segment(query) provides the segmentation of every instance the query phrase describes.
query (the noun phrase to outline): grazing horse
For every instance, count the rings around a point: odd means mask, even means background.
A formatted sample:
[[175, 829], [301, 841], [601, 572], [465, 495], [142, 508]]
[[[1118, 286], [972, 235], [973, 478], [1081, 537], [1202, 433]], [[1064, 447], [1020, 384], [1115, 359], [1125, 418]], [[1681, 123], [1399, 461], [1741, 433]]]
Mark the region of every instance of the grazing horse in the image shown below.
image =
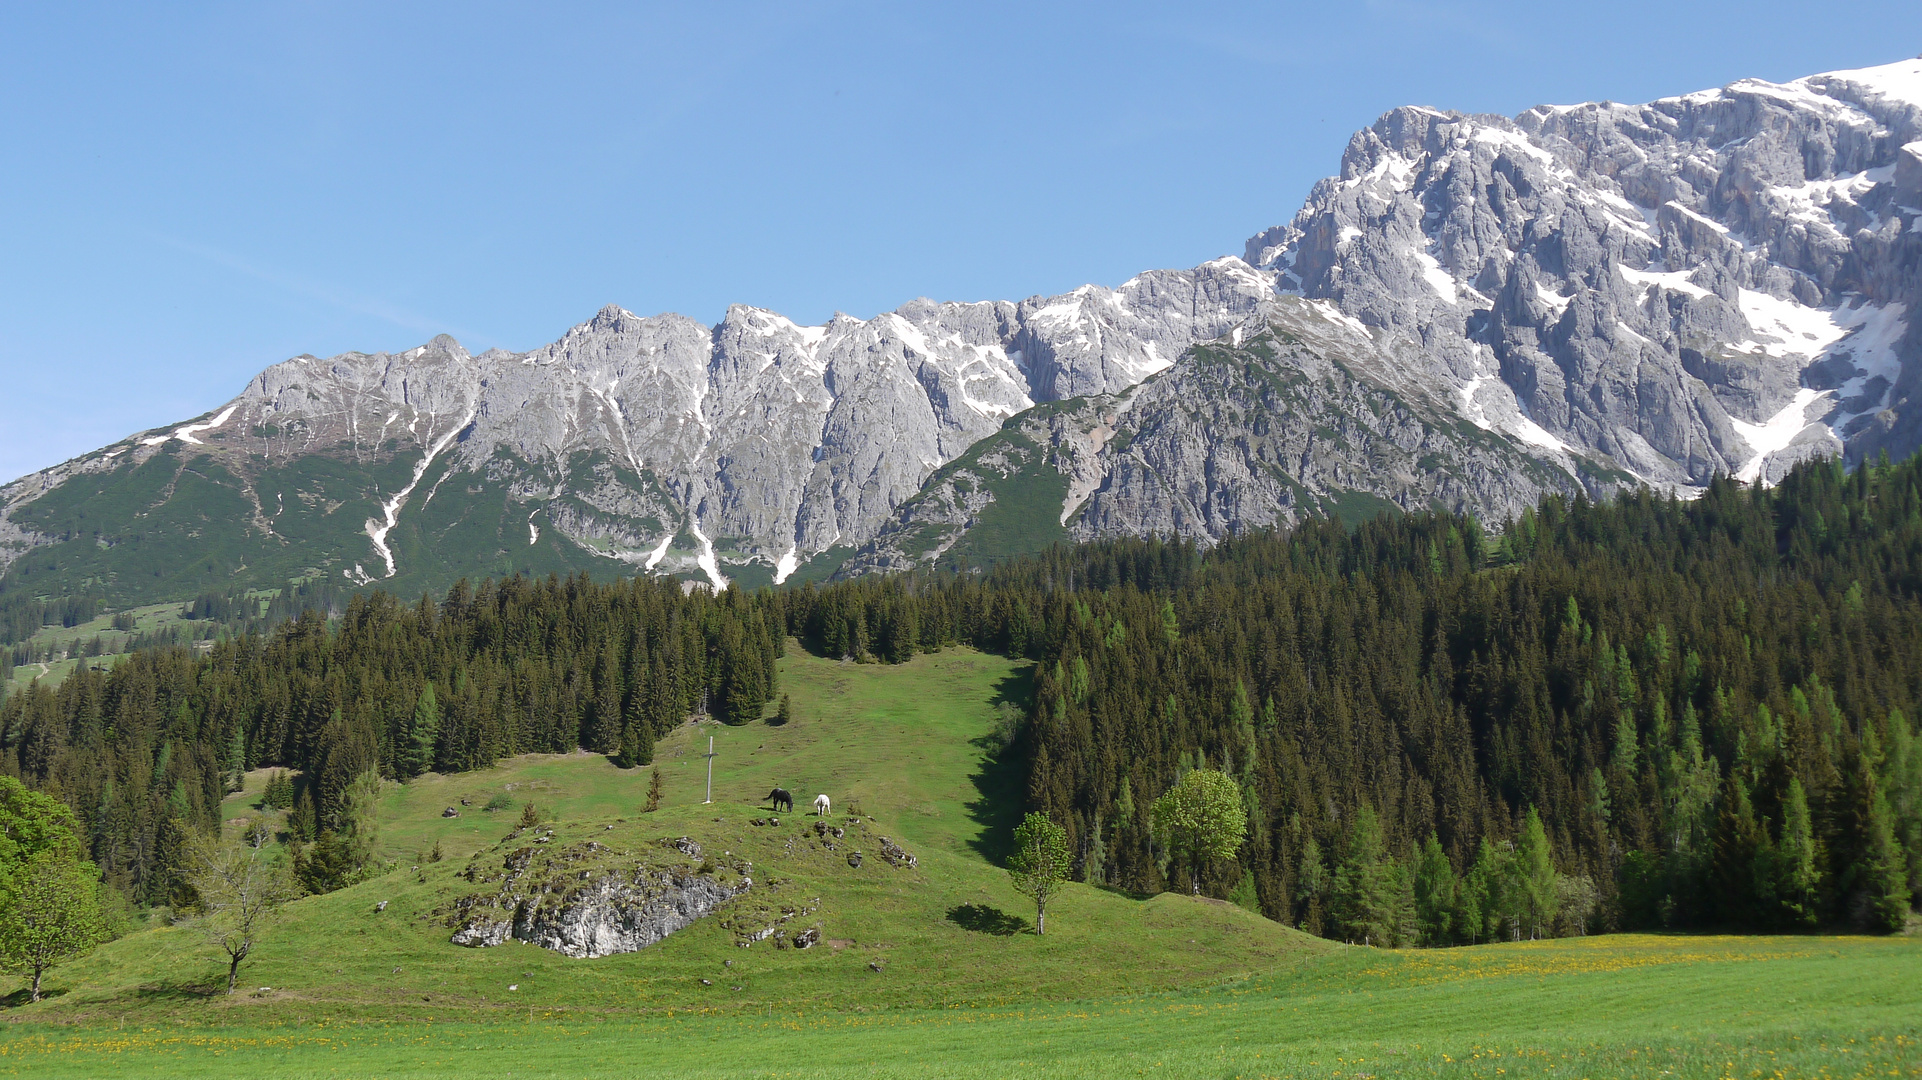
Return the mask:
[[825, 816], [829, 813], [830, 807], [830, 802], [829, 797], [825, 794], [819, 794], [814, 801], [813, 807], [818, 816]]
[[767, 797], [771, 802], [773, 811], [782, 811], [785, 806], [786, 812], [793, 812], [793, 799], [791, 794], [786, 790], [776, 786]]

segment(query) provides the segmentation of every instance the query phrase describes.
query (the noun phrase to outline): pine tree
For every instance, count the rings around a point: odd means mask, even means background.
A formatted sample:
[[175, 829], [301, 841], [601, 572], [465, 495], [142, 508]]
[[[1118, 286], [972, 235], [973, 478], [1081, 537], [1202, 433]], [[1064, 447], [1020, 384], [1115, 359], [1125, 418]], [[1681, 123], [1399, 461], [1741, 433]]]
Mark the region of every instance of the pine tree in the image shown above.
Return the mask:
[[376, 863], [379, 831], [378, 814], [380, 779], [376, 770], [369, 768], [356, 777], [343, 794], [334, 832], [341, 846], [343, 859], [351, 875], [356, 878], [370, 872]]
[[1780, 917], [1790, 925], [1803, 928], [1815, 926], [1818, 916], [1816, 889], [1819, 881], [1817, 848], [1811, 814], [1800, 779], [1791, 778], [1783, 805], [1783, 820], [1778, 841], [1774, 847], [1774, 878], [1772, 891], [1777, 900]]
[[645, 722], [633, 721], [628, 724], [621, 737], [619, 749], [613, 760], [618, 767], [628, 769], [651, 763], [654, 755], [655, 743], [652, 730]]
[[1559, 909], [1559, 897], [1556, 886], [1556, 874], [1545, 829], [1536, 809], [1532, 805], [1527, 812], [1515, 854], [1516, 873], [1532, 938], [1551, 934]]
[[1903, 711], [1893, 709], [1887, 719], [1888, 743], [1881, 765], [1882, 784], [1891, 811], [1891, 827], [1898, 845], [1903, 849], [1912, 900], [1922, 899], [1922, 737], [1913, 732]]
[[401, 770], [405, 779], [416, 777], [433, 770], [436, 763], [436, 746], [441, 724], [441, 713], [432, 681], [426, 683], [417, 700], [408, 733], [408, 740]]
[[1857, 778], [1853, 825], [1857, 831], [1858, 859], [1845, 870], [1843, 880], [1851, 919], [1867, 929], [1889, 932], [1901, 931], [1911, 908], [1906, 860], [1893, 832], [1893, 816], [1872, 770]]
[[1386, 947], [1398, 944], [1403, 926], [1399, 908], [1401, 882], [1391, 859], [1386, 854], [1378, 820], [1372, 808], [1365, 804], [1356, 811], [1341, 864], [1334, 873], [1331, 888], [1334, 913], [1338, 926], [1351, 940]]
[[1414, 891], [1421, 941], [1431, 945], [1450, 944], [1456, 939], [1458, 910], [1460, 906], [1460, 880], [1440, 844], [1437, 834], [1431, 833], [1418, 854], [1414, 879]]
[[659, 766], [655, 765], [652, 771], [646, 801], [643, 808], [643, 812], [654, 812], [660, 808], [663, 795], [663, 777]]

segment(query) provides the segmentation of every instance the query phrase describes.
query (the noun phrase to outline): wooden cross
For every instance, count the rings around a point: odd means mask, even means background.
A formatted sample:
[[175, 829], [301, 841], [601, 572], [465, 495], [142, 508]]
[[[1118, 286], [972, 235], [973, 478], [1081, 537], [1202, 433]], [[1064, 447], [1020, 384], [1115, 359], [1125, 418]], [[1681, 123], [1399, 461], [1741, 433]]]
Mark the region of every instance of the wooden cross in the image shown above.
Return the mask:
[[709, 751], [703, 755], [707, 760], [707, 796], [703, 803], [712, 803], [712, 777], [713, 759], [716, 755], [713, 748], [714, 736], [709, 737]]

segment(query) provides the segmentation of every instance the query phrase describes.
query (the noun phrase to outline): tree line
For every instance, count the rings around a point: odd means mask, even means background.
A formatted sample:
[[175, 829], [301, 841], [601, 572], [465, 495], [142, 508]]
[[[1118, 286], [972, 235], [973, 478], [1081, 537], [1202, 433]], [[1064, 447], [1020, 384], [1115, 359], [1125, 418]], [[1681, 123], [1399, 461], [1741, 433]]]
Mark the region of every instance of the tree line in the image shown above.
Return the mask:
[[686, 592], [677, 582], [649, 578], [601, 585], [579, 578], [457, 584], [440, 600], [406, 604], [380, 591], [353, 597], [337, 620], [311, 608], [267, 635], [245, 633], [203, 649], [169, 648], [138, 651], [107, 672], [84, 665], [55, 689], [41, 683], [0, 703], [0, 769], [65, 802], [107, 880], [142, 902], [164, 905], [176, 897], [191, 838], [218, 830], [220, 803], [246, 770], [272, 766], [292, 771], [293, 840], [320, 842], [309, 883], [337, 883], [367, 859], [366, 829], [355, 813], [370, 776], [396, 779], [479, 768], [516, 753], [597, 749], [631, 765], [651, 760], [653, 739], [700, 710], [729, 720], [760, 715], [774, 690], [774, 663], [786, 641], [778, 594]]
[[[109, 879], [154, 900], [188, 832], [206, 829], [236, 770], [271, 765], [296, 771], [295, 821], [314, 835], [342, 826], [356, 780], [483, 767], [507, 754], [586, 747], [645, 763], [653, 739], [701, 707], [732, 721], [756, 717], [777, 694], [773, 663], [790, 635], [820, 655], [888, 664], [959, 643], [1035, 660], [1030, 704], [1003, 751], [1027, 776], [1028, 807], [1060, 825], [1075, 877], [1144, 893], [1176, 887], [1224, 897], [1319, 934], [1383, 944], [1464, 942], [1631, 927], [1899, 927], [1922, 884], [1922, 747], [1913, 722], [1922, 678], [1922, 463], [1808, 464], [1770, 490], [1719, 480], [1692, 502], [1638, 491], [1604, 504], [1550, 496], [1490, 537], [1471, 517], [1435, 512], [1232, 537], [1205, 552], [1189, 542], [1140, 539], [1061, 547], [979, 572], [893, 575], [787, 590], [686, 592], [675, 582], [505, 579], [406, 604], [378, 592], [354, 598], [334, 621], [315, 613], [205, 651], [154, 650], [0, 705], [0, 767], [69, 803]], [[1186, 775], [1226, 776], [1241, 796], [1246, 838], [1229, 858], [1176, 841], [1153, 809]]]
[[[1606, 504], [1550, 497], [1489, 538], [1472, 518], [1440, 513], [1378, 518], [1351, 531], [1331, 521], [1231, 538], [1203, 554], [1187, 544], [1133, 539], [1057, 550], [970, 578], [891, 577], [802, 592], [787, 604], [792, 631], [826, 654], [891, 661], [956, 639], [1038, 660], [1028, 721], [1013, 745], [1028, 773], [1029, 806], [1063, 825], [1079, 877], [1142, 892], [1196, 887], [1322, 934], [1379, 943], [1451, 943], [1629, 927], [1901, 927], [1922, 885], [1922, 744], [1914, 724], [1922, 670], [1922, 465], [1806, 464], [1772, 490], [1721, 480], [1692, 502], [1638, 491]], [[1150, 808], [1182, 776], [1205, 768], [1236, 778], [1250, 830], [1236, 860], [1196, 859], [1158, 832]]]

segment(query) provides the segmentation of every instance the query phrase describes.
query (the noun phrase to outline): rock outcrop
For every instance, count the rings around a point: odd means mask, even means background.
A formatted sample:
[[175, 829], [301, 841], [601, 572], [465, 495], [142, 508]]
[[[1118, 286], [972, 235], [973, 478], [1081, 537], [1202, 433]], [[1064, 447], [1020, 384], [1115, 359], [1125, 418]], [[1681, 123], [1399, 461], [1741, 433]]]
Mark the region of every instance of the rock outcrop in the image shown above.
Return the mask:
[[492, 947], [514, 939], [579, 958], [613, 955], [642, 949], [718, 911], [753, 887], [746, 863], [729, 866], [683, 861], [699, 858], [699, 845], [682, 838], [662, 842], [660, 853], [640, 858], [620, 856], [592, 840], [553, 849], [537, 849], [532, 842], [506, 853], [498, 871], [481, 871], [478, 856], [463, 874], [470, 881], [495, 888], [457, 900], [447, 914], [454, 944], [470, 947]]

